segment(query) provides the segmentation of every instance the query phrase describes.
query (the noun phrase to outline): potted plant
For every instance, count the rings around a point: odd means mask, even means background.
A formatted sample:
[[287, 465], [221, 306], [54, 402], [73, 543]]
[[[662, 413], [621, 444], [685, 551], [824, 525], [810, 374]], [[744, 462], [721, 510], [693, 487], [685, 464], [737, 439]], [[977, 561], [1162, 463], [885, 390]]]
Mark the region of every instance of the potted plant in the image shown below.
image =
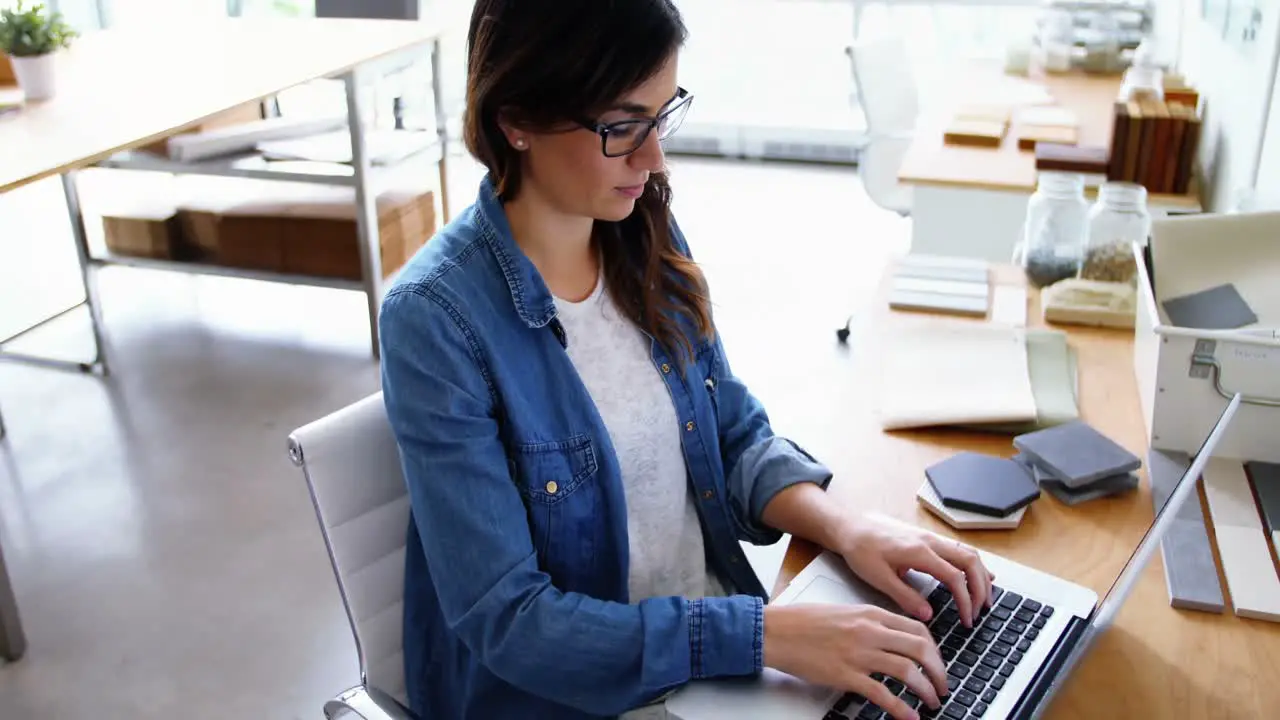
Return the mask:
[[47, 11], [41, 3], [27, 9], [23, 0], [18, 0], [15, 8], [0, 10], [0, 50], [9, 56], [19, 84], [28, 100], [44, 100], [53, 97], [55, 90], [55, 55], [58, 50], [68, 47], [77, 34], [64, 21], [60, 13]]

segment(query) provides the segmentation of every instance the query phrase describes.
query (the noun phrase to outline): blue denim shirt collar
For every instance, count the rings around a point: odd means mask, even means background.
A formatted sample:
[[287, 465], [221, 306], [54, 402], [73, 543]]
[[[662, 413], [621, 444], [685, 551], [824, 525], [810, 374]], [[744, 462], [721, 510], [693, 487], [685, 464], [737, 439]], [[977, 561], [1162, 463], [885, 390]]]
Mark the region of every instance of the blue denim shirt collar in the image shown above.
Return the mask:
[[532, 328], [546, 327], [557, 316], [553, 297], [537, 269], [516, 243], [501, 201], [490, 177], [486, 175], [481, 184], [477, 205], [478, 225], [484, 240], [496, 258], [501, 268], [518, 314], [522, 321]]

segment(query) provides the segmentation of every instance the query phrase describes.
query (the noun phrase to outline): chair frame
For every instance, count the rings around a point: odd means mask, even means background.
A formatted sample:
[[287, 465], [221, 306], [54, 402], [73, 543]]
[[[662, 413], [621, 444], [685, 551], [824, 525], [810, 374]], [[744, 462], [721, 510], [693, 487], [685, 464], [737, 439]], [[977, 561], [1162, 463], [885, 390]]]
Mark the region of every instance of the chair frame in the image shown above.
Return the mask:
[[388, 694], [368, 683], [367, 659], [349, 600], [347, 587], [340, 573], [332, 543], [306, 462], [304, 449], [300, 440], [294, 433], [288, 437], [288, 452], [291, 462], [302, 471], [330, 561], [331, 566], [355, 644], [360, 672], [360, 684], [348, 689], [325, 703], [323, 707], [324, 716], [329, 720], [336, 720], [350, 714], [365, 720], [419, 720], [413, 714]]

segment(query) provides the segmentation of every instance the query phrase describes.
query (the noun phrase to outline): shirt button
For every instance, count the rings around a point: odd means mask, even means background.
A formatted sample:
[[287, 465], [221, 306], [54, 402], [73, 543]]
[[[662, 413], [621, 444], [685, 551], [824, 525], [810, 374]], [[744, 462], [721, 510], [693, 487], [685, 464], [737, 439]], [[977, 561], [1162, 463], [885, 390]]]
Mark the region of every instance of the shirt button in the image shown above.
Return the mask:
[[707, 490], [703, 492], [703, 498], [706, 500], [712, 500], [714, 497], [714, 492], [711, 490]]
[[549, 494], [556, 494], [558, 490], [558, 485], [555, 481], [551, 481], [546, 484], [545, 490]]
[[694, 431], [696, 427], [694, 421], [690, 421], [686, 423], [686, 430], [690, 432]]
[[671, 370], [671, 366], [664, 362], [661, 366], [661, 371], [665, 374], [669, 374]]

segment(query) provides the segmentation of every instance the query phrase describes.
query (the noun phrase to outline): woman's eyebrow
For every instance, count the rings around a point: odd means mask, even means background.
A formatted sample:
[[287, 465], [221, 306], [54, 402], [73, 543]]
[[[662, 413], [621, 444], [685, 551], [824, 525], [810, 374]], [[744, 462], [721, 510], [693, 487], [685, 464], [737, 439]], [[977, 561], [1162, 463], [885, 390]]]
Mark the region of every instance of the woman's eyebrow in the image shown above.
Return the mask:
[[626, 112], [636, 114], [645, 114], [649, 113], [649, 108], [643, 104], [632, 102], [620, 102], [613, 105], [610, 110]]
[[[613, 105], [609, 110], [636, 114], [649, 115], [657, 114], [650, 110], [650, 108], [642, 104], [634, 102], [623, 101]], [[677, 98], [679, 93], [677, 92], [660, 106], [656, 112], [659, 112]]]

